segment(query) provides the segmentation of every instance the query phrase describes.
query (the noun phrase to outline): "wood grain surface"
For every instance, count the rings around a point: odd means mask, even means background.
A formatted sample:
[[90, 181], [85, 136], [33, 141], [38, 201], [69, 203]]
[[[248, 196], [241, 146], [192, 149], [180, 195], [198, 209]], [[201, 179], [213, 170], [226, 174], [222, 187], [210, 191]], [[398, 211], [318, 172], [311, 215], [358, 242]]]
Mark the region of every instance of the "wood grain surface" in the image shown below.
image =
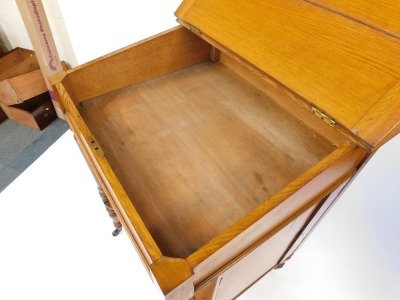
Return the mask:
[[[231, 299], [276, 265], [299, 236], [299, 231], [314, 224], [310, 215], [322, 215], [319, 203], [355, 174], [370, 152], [400, 131], [399, 104], [400, 40], [396, 34], [398, 21], [395, 17], [398, 5], [390, 11], [392, 1], [385, 0], [381, 3], [314, 0], [219, 0], [185, 0], [175, 13], [182, 25], [68, 71], [54, 78], [55, 90], [64, 107], [67, 118], [89, 163], [144, 263], [167, 300], [219, 296]], [[331, 128], [312, 114], [310, 108], [314, 106], [334, 119], [335, 125]]]
[[337, 13], [378, 30], [382, 31], [397, 38], [400, 38], [400, 2], [396, 0], [384, 0], [376, 1], [354, 0], [350, 1], [344, 0], [304, 0]]
[[192, 34], [186, 29], [181, 27], [177, 27], [137, 43], [129, 47], [120, 50], [75, 68], [73, 72], [70, 72], [68, 77], [75, 93], [76, 101], [80, 102], [138, 82], [150, 79], [204, 61], [209, 60], [210, 56], [211, 46], [198, 37]]
[[30, 50], [19, 48], [18, 48], [6, 53], [4, 56], [0, 58], [0, 80], [2, 80], [17, 76], [31, 71], [39, 69], [39, 65], [36, 56], [34, 52]]
[[150, 81], [125, 88], [84, 102], [78, 107], [83, 118], [101, 145], [106, 157], [164, 254], [176, 257], [185, 257], [190, 254], [244, 216], [335, 149], [331, 143], [307, 128], [221, 64], [205, 63]]
[[[400, 79], [400, 40], [354, 20], [307, 2], [299, 0], [280, 1], [276, 0], [241, 1], [223, 0], [217, 2], [210, 0], [197, 0], [191, 5], [185, 5], [176, 12], [177, 16], [197, 28], [201, 36], [208, 37], [263, 71], [327, 113], [336, 120], [348, 128], [352, 128], [389, 90]], [[371, 7], [385, 11], [384, 7], [377, 3]]]
[[11, 78], [0, 81], [0, 103], [7, 105], [17, 104], [41, 94], [47, 91], [47, 87], [40, 69], [38, 69]]

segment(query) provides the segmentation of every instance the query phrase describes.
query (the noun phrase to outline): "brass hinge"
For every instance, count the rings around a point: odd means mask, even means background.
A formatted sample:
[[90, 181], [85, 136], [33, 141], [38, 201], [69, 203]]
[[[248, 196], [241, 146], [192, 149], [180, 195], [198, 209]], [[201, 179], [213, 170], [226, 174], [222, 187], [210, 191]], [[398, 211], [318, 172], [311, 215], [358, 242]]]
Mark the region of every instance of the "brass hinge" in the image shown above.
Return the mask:
[[104, 153], [101, 148], [94, 136], [91, 136], [90, 140], [89, 138], [89, 145], [92, 149], [95, 152], [101, 155], [105, 154]]
[[326, 114], [315, 107], [311, 107], [311, 112], [320, 119], [324, 121], [326, 123], [332, 127], [334, 127], [336, 123], [333, 119]]
[[195, 33], [195, 34], [200, 36], [201, 35], [201, 31], [196, 27], [191, 24], [188, 24], [189, 26], [190, 31], [194, 33]]
[[198, 28], [191, 24], [183, 20], [178, 18], [177, 21], [178, 22], [189, 29], [189, 30], [195, 34], [200, 36], [202, 34], [200, 30]]

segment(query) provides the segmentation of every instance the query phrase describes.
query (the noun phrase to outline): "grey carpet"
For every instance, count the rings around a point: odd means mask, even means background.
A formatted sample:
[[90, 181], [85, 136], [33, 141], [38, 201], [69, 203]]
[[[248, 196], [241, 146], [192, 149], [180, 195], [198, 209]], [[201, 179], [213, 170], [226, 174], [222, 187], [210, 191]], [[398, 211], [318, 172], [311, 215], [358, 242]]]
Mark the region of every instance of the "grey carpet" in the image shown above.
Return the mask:
[[[67, 123], [63, 120], [57, 119], [54, 121], [42, 131], [39, 131], [20, 124], [12, 120], [8, 119], [1, 124], [0, 125], [0, 193], [28, 167], [58, 139], [61, 135], [67, 131], [68, 127]], [[49, 171], [50, 173], [53, 166], [49, 166]]]

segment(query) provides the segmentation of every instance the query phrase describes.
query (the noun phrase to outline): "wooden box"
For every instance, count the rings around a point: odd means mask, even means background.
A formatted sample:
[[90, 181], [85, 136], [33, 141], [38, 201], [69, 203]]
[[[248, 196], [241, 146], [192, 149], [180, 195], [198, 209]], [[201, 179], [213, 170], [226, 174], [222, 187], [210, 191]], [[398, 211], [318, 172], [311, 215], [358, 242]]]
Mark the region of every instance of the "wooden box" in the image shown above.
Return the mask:
[[0, 81], [0, 103], [6, 105], [11, 105], [21, 103], [29, 99], [34, 97], [47, 91], [47, 87], [40, 69], [38, 69], [23, 74]]
[[47, 91], [47, 88], [43, 76], [41, 72], [34, 52], [30, 50], [19, 48], [17, 48], [12, 51], [8, 52], [4, 57], [0, 58], [0, 104], [9, 105], [17, 104], [43, 93]]
[[17, 48], [3, 55], [0, 59], [0, 81], [26, 73], [35, 70], [39, 69], [39, 65], [36, 57], [34, 52], [31, 50], [21, 48]]
[[55, 119], [56, 116], [53, 105], [50, 99], [47, 91], [47, 87], [40, 69], [34, 52], [30, 50], [18, 48], [5, 54], [0, 60], [0, 105], [5, 114], [11, 119], [35, 129], [42, 130]]
[[[400, 61], [399, 18], [380, 19], [394, 14], [392, 8], [373, 1], [365, 1], [374, 8], [366, 12], [362, 6], [344, 1], [317, 1], [185, 0], [175, 13], [180, 26], [53, 77], [54, 88], [64, 108], [66, 118], [101, 188], [101, 194], [111, 215], [115, 212], [132, 241], [145, 266], [166, 299], [234, 299], [271, 269], [282, 266], [302, 243], [369, 156], [400, 130]], [[334, 2], [339, 6], [330, 8], [330, 2]], [[115, 226], [119, 227], [118, 220], [114, 217]]]
[[57, 116], [55, 110], [48, 92], [45, 92], [30, 99], [22, 103], [8, 106], [9, 105], [1, 105], [1, 107], [9, 118], [17, 122], [38, 130], [42, 130], [48, 126]]

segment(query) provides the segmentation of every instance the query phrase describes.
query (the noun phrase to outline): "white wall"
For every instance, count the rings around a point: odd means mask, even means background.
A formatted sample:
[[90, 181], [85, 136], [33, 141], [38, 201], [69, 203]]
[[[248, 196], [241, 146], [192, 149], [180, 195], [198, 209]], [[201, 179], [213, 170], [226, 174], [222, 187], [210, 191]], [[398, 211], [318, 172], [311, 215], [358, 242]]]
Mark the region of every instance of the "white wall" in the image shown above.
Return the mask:
[[[16, 0], [0, 0], [0, 24], [10, 44], [11, 48], [19, 47], [33, 50], [29, 37], [15, 1]], [[8, 51], [12, 49], [4, 49]]]
[[[124, 0], [109, 1], [101, 0], [42, 0], [54, 38], [60, 59], [66, 61], [71, 68], [109, 53], [177, 25], [174, 13], [182, 0], [148, 0], [144, 1]], [[0, 0], [0, 24], [8, 38], [12, 48], [19, 47], [31, 49], [33, 48], [18, 9], [15, 0]]]
[[[33, 49], [33, 47], [26, 29], [18, 7], [15, 0], [0, 0], [0, 25], [10, 44], [8, 48], [12, 48], [4, 50], [10, 50], [17, 47]], [[57, 48], [60, 59], [66, 61], [69, 65], [74, 66], [77, 64], [73, 49], [72, 48], [68, 34], [59, 9], [57, 1], [53, 0], [43, 0], [43, 4], [52, 32]]]
[[103, 0], [58, 0], [59, 5], [71, 42], [78, 64], [84, 63], [145, 38], [177, 25], [175, 19], [174, 12], [181, 2], [181, 0], [148, 0], [144, 1], [124, 0], [109, 1]]

